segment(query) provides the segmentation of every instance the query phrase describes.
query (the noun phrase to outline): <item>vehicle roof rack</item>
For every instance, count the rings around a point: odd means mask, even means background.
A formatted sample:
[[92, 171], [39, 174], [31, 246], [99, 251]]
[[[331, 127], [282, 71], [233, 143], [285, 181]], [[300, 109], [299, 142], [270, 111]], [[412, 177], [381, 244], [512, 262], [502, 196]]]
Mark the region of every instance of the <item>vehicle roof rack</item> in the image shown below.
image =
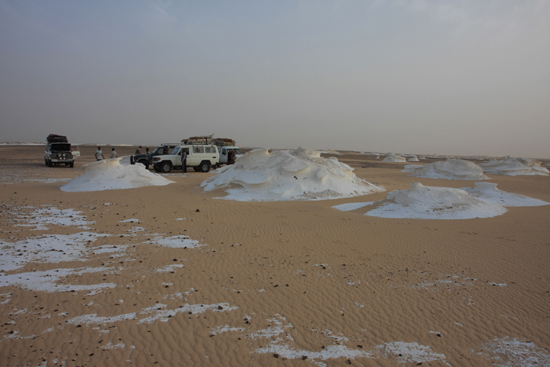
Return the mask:
[[68, 140], [66, 136], [59, 135], [55, 134], [49, 134], [47, 138], [47, 142], [50, 143], [68, 143]]

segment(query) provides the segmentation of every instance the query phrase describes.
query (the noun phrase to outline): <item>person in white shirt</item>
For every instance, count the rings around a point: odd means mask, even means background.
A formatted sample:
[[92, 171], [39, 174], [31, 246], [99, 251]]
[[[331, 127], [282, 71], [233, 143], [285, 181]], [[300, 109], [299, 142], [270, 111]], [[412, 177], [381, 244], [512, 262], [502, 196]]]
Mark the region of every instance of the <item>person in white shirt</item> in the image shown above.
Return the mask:
[[98, 146], [97, 150], [95, 152], [95, 156], [97, 161], [99, 161], [105, 159], [102, 152], [101, 148]]
[[118, 158], [118, 154], [113, 146], [110, 156], [111, 160], [113, 158]]

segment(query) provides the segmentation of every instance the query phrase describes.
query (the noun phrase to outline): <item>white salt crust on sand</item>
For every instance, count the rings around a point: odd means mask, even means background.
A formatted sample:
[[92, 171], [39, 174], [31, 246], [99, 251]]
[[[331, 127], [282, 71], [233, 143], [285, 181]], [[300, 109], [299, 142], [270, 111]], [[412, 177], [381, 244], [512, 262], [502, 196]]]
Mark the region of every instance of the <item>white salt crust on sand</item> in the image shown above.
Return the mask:
[[[474, 188], [454, 189], [455, 188], [425, 186], [420, 183], [411, 183], [411, 190], [399, 190], [388, 193], [378, 208], [369, 211], [364, 215], [388, 218], [434, 219], [445, 219], [449, 220], [458, 219], [484, 218], [497, 216], [506, 213], [505, 206], [537, 206], [546, 205], [550, 203], [524, 196], [501, 191], [496, 188], [496, 184], [488, 183], [476, 183]], [[353, 203], [337, 205], [332, 208], [344, 211], [354, 210], [374, 203]]]
[[490, 178], [483, 174], [483, 169], [475, 163], [458, 159], [450, 159], [425, 165], [406, 165], [403, 172], [411, 172], [411, 177], [418, 177], [438, 179], [459, 180], [484, 180]]
[[58, 284], [62, 279], [72, 275], [80, 275], [88, 273], [105, 272], [113, 268], [98, 267], [100, 268], [85, 268], [77, 269], [65, 268], [53, 269], [45, 271], [39, 271], [11, 274], [0, 273], [0, 287], [7, 286], [17, 286], [27, 290], [35, 291], [54, 292], [83, 291], [91, 291], [93, 294], [99, 290], [107, 288], [114, 288], [118, 285], [114, 283], [107, 283], [83, 285], [75, 284]]
[[[417, 343], [408, 343], [396, 341], [378, 345], [366, 350], [359, 347], [355, 349], [344, 345], [329, 345], [319, 350], [309, 350], [296, 348], [294, 340], [287, 334], [286, 329], [292, 328], [292, 324], [287, 321], [282, 315], [275, 315], [275, 317], [267, 320], [272, 326], [266, 329], [257, 331], [249, 335], [252, 339], [267, 338], [271, 339], [268, 345], [258, 348], [253, 352], [264, 354], [275, 354], [282, 358], [293, 359], [306, 359], [311, 361], [318, 366], [326, 366], [324, 361], [341, 358], [351, 359], [360, 358], [382, 358], [395, 359], [399, 364], [412, 363], [416, 364], [437, 361], [442, 361], [446, 359], [446, 355], [433, 352], [429, 346], [424, 346]], [[345, 336], [333, 336], [332, 331], [327, 329], [323, 332], [329, 337], [339, 343], [349, 341]], [[235, 331], [225, 325], [226, 330], [231, 331]]]
[[481, 350], [478, 354], [492, 360], [495, 366], [503, 367], [512, 366], [531, 367], [550, 366], [550, 353], [545, 349], [538, 346], [531, 341], [520, 341], [515, 338], [508, 336], [503, 338], [496, 338], [483, 345]]
[[111, 236], [106, 234], [100, 234], [88, 232], [81, 232], [70, 235], [47, 235], [25, 239], [12, 243], [4, 241], [0, 242], [1, 249], [0, 256], [0, 271], [9, 271], [24, 267], [28, 262], [53, 263], [57, 263], [71, 261], [84, 261], [95, 249], [86, 247], [86, 244], [96, 241], [97, 238]]
[[164, 186], [174, 182], [147, 170], [143, 165], [139, 164], [132, 165], [128, 164], [121, 164], [121, 157], [114, 159], [108, 159], [87, 164], [81, 168], [85, 171], [65, 185], [61, 187], [61, 191], [72, 192], [80, 192], [110, 190], [127, 189], [149, 186]]
[[485, 173], [489, 174], [513, 176], [522, 175], [542, 175], [546, 176], [550, 173], [548, 169], [541, 167], [540, 162], [521, 158], [504, 157], [502, 160], [492, 160], [486, 163], [480, 164]]
[[18, 223], [14, 226], [37, 227], [33, 230], [48, 230], [47, 225], [66, 226], [77, 226], [83, 229], [89, 229], [88, 225], [93, 225], [96, 221], [88, 221], [82, 212], [71, 209], [61, 209], [51, 206], [45, 206], [41, 208], [27, 207], [9, 214], [14, 216], [14, 220]]
[[201, 185], [205, 191], [226, 188], [227, 195], [223, 199], [242, 201], [278, 201], [301, 200], [322, 200], [357, 196], [384, 191], [383, 188], [373, 185], [357, 177], [350, 166], [340, 162], [334, 157], [322, 158], [319, 152], [300, 148], [295, 150], [277, 151], [269, 153], [268, 149], [258, 149], [247, 153], [234, 164], [223, 168], [214, 176], [204, 181]]

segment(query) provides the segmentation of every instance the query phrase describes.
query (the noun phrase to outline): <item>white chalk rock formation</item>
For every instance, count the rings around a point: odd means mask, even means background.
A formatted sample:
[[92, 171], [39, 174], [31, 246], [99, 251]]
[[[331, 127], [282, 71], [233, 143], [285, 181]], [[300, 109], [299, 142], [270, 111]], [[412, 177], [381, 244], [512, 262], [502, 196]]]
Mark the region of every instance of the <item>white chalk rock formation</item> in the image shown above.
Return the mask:
[[550, 204], [542, 200], [532, 198], [522, 195], [507, 192], [499, 190], [496, 183], [484, 182], [476, 182], [474, 188], [468, 187], [462, 189], [469, 193], [470, 196], [478, 198], [488, 202], [508, 207], [544, 206]]
[[415, 165], [409, 165], [402, 171], [407, 172], [411, 172], [413, 173], [409, 176], [438, 179], [459, 180], [484, 180], [489, 178], [483, 174], [483, 169], [475, 163], [458, 159], [448, 159], [448, 160], [433, 163], [421, 166]]
[[406, 162], [406, 158], [392, 153], [391, 153], [383, 159], [382, 162]]
[[320, 200], [342, 198], [369, 194], [384, 191], [384, 189], [357, 178], [350, 166], [340, 162], [335, 157], [321, 158], [320, 152], [302, 148], [296, 150], [276, 151], [269, 153], [268, 149], [259, 149], [248, 152], [233, 165], [226, 166], [220, 169], [216, 175], [204, 181], [201, 185], [205, 191], [209, 191], [221, 188], [227, 188], [228, 195], [222, 199], [241, 201], [278, 201], [301, 200]]
[[465, 190], [443, 187], [431, 187], [425, 186], [420, 183], [411, 183], [411, 190], [401, 190], [388, 193], [382, 205], [375, 209], [366, 213], [364, 215], [389, 218], [444, 219], [463, 219], [492, 217], [503, 214], [507, 211], [503, 206], [491, 203], [471, 196]]
[[110, 190], [127, 189], [149, 186], [163, 186], [174, 182], [167, 179], [161, 176], [150, 172], [141, 164], [129, 165], [131, 164], [120, 164], [123, 158], [109, 159], [103, 160], [87, 164], [82, 167], [84, 172], [70, 181], [65, 185], [61, 187], [61, 191], [72, 192], [80, 192]]
[[480, 164], [485, 173], [490, 174], [514, 176], [519, 175], [549, 175], [549, 170], [543, 167], [541, 167], [540, 162], [533, 160], [529, 160], [518, 158], [505, 157], [500, 160], [492, 160], [487, 163]]

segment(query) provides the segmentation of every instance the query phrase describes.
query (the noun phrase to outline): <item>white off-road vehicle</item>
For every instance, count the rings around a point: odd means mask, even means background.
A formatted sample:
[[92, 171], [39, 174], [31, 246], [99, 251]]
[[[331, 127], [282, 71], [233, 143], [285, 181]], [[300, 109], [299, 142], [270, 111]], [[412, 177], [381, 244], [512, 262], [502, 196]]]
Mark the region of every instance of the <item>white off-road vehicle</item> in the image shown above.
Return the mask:
[[173, 169], [182, 169], [181, 152], [185, 149], [187, 152], [187, 167], [191, 167], [196, 171], [208, 172], [210, 168], [219, 165], [220, 156], [217, 147], [214, 145], [181, 145], [175, 147], [169, 155], [154, 156], [152, 159], [152, 165], [156, 172], [169, 173]]
[[[50, 134], [47, 138], [47, 144], [44, 153], [44, 159], [45, 165], [51, 167], [55, 164], [62, 164], [70, 167], [74, 167], [74, 160], [76, 157], [71, 148], [71, 144], [70, 144], [65, 136], [58, 135], [54, 134]], [[79, 157], [79, 150], [78, 155]]]

